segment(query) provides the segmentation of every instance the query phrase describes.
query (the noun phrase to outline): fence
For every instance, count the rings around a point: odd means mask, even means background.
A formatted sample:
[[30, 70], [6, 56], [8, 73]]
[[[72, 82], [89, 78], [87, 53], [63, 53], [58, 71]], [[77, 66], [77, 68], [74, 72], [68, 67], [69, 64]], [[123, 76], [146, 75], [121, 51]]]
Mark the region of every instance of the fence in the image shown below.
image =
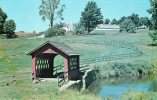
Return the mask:
[[80, 41], [78, 42], [76, 41], [71, 43], [76, 43], [91, 44], [99, 44], [112, 46], [116, 46], [120, 48], [122, 48], [129, 49], [134, 51], [134, 53], [121, 54], [117, 55], [104, 56], [92, 58], [80, 59], [81, 66], [82, 65], [89, 64], [98, 62], [107, 61], [118, 60], [128, 58], [141, 56], [143, 54], [142, 50], [138, 49], [137, 47], [133, 46], [133, 43], [126, 43], [122, 41], [121, 42], [117, 41], [110, 41], [112, 42], [104, 41], [96, 41], [92, 43], [93, 42], [80, 42]]
[[61, 72], [62, 68], [64, 68], [64, 66], [60, 65], [53, 67], [54, 68], [53, 71], [54, 74], [57, 74]]
[[32, 79], [32, 75], [31, 77], [32, 72], [25, 72], [27, 73], [22, 73], [13, 75], [3, 76], [0, 77], [0, 85], [8, 85], [12, 83], [14, 83], [15, 85], [16, 81], [19, 81], [27, 79]]
[[90, 65], [84, 65], [80, 67], [80, 71], [82, 72], [86, 72], [85, 71], [90, 69]]
[[57, 79], [58, 77], [58, 87], [60, 87], [64, 85], [66, 81], [70, 81], [68, 79], [68, 72], [65, 72], [63, 73], [59, 75], [58, 75]]
[[125, 54], [115, 55], [105, 56], [97, 57], [93, 58], [81, 59], [80, 64], [81, 62], [81, 65], [94, 63], [98, 62], [107, 61], [118, 60], [126, 58], [137, 57], [143, 54], [141, 53], [128, 53], [130, 54]]

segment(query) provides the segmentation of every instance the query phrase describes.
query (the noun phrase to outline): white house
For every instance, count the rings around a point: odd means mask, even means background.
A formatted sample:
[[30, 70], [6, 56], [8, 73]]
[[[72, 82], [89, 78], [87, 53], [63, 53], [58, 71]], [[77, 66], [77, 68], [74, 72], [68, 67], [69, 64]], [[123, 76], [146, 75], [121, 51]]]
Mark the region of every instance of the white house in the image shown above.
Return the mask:
[[63, 27], [63, 28], [66, 32], [71, 31], [75, 30], [74, 29], [74, 25], [72, 24], [65, 24]]

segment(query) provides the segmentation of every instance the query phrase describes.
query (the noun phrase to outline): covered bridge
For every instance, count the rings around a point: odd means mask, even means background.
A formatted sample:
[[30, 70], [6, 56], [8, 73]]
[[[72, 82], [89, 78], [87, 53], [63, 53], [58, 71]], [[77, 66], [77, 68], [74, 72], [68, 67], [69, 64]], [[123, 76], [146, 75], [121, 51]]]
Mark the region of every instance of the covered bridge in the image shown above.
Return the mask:
[[54, 72], [54, 60], [57, 55], [61, 55], [64, 59], [64, 74], [65, 80], [76, 80], [78, 79], [80, 75], [79, 66], [79, 53], [78, 53], [72, 48], [67, 45], [62, 43], [54, 42], [46, 41], [48, 42], [46, 42], [33, 50], [27, 54], [32, 56], [32, 74], [34, 79], [41, 78], [55, 78], [56, 76]]

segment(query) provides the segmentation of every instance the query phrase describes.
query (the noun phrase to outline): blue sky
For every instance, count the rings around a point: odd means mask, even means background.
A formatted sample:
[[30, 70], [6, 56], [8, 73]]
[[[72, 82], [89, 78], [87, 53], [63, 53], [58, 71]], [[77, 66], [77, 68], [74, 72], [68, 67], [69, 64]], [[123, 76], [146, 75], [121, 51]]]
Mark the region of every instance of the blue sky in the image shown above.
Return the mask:
[[[17, 26], [16, 31], [24, 31], [28, 32], [37, 31], [37, 32], [46, 30], [48, 27], [48, 22], [44, 22], [42, 21], [40, 16], [39, 15], [39, 9], [38, 9], [41, 3], [41, 0], [0, 0], [0, 6], [3, 10], [3, 11], [7, 13], [8, 17], [8, 19], [13, 19], [16, 23]], [[146, 9], [150, 8], [149, 0], [92, 0], [96, 2], [99, 8], [101, 8], [101, 11], [105, 19], [106, 18], [112, 19], [114, 18], [118, 19], [123, 16], [127, 16], [133, 14], [131, 13], [136, 13], [140, 15], [141, 16], [146, 16], [150, 17], [151, 16], [147, 13]], [[61, 0], [61, 3], [66, 5], [66, 6], [63, 17], [64, 17], [64, 21], [62, 22], [69, 23], [75, 23], [79, 21], [81, 13], [81, 11], [83, 11], [88, 1], [91, 1], [89, 0]]]

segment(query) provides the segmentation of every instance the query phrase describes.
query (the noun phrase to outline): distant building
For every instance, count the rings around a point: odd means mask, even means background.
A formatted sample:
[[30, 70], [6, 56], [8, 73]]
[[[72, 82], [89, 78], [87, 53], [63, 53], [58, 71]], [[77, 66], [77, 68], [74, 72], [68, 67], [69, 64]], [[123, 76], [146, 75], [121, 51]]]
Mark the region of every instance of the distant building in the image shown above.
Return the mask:
[[96, 30], [119, 30], [120, 28], [120, 26], [118, 25], [105, 24], [99, 24], [98, 26], [97, 24]]
[[65, 24], [63, 27], [63, 28], [66, 32], [70, 31], [74, 31], [74, 24]]

